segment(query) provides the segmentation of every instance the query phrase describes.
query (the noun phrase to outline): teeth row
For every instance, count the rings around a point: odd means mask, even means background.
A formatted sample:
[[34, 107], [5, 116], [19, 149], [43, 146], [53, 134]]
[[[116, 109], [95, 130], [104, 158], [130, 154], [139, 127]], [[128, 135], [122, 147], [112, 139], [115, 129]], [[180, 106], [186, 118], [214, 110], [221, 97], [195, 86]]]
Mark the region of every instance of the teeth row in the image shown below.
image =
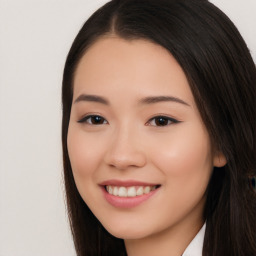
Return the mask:
[[140, 186], [136, 188], [135, 186], [129, 187], [124, 187], [110, 186], [106, 186], [106, 189], [109, 194], [121, 197], [132, 197], [139, 196], [145, 194], [147, 194], [156, 189], [156, 186]]

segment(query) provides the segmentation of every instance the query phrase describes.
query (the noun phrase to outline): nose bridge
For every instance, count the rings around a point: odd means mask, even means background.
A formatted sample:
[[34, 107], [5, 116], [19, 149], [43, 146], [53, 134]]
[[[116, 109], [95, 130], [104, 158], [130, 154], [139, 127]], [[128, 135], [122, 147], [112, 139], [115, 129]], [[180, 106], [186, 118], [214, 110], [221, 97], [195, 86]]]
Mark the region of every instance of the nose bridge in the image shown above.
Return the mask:
[[146, 161], [146, 156], [142, 146], [141, 137], [137, 128], [130, 124], [123, 124], [113, 131], [112, 137], [110, 140], [110, 144], [106, 154], [106, 160], [107, 164], [115, 167], [118, 169], [125, 169], [132, 166], [135, 167], [141, 167], [145, 165]]

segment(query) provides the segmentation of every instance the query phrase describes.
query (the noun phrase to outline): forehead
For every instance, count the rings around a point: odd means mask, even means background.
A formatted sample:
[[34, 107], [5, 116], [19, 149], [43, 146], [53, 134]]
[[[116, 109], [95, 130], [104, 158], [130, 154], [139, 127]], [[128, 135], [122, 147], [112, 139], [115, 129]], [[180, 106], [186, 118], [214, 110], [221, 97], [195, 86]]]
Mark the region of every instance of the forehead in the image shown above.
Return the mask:
[[112, 37], [104, 37], [95, 42], [86, 52], [80, 61], [77, 68], [74, 79], [74, 95], [82, 92], [85, 90], [91, 90], [90, 93], [106, 93], [110, 92], [112, 88], [126, 92], [134, 90], [134, 92], [143, 94], [154, 94], [159, 93], [163, 95], [172, 93], [175, 96], [183, 97], [185, 101], [193, 101], [193, 97], [185, 75], [181, 67], [175, 59], [166, 49], [161, 46], [146, 40], [139, 39], [133, 40], [127, 40], [114, 36]]
[[78, 66], [76, 73], [79, 73], [79, 69], [93, 69], [96, 67], [91, 64], [97, 65], [97, 69], [103, 68], [106, 70], [113, 68], [113, 65], [122, 63], [122, 66], [128, 65], [127, 68], [132, 69], [132, 68], [142, 64], [148, 68], [155, 68], [152, 64], [152, 59], [157, 64], [166, 62], [167, 66], [171, 61], [178, 67], [179, 65], [172, 56], [166, 49], [159, 45], [151, 42], [147, 40], [139, 39], [128, 40], [115, 36], [110, 36], [106, 37], [99, 38], [94, 44], [92, 44], [81, 59]]

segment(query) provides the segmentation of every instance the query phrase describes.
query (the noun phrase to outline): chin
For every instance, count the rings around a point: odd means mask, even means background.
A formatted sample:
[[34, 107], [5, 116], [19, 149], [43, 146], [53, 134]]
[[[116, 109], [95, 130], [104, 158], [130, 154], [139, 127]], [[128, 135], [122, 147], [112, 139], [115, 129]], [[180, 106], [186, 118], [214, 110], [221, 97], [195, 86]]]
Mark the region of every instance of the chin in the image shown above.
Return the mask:
[[130, 225], [131, 226], [126, 227], [122, 227], [118, 226], [115, 228], [105, 227], [106, 230], [112, 235], [117, 238], [126, 240], [129, 239], [141, 239], [145, 237], [151, 235], [145, 230], [143, 230], [140, 228], [137, 229]]

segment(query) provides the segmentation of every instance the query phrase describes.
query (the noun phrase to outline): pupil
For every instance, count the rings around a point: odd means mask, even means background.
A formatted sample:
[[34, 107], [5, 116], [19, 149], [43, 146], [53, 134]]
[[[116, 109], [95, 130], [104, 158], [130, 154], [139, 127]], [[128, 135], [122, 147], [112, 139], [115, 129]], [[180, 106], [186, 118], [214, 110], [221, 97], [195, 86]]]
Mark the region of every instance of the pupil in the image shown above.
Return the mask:
[[165, 118], [161, 117], [156, 120], [156, 124], [160, 126], [163, 126], [168, 124], [168, 120]]
[[99, 116], [96, 116], [92, 117], [92, 123], [95, 124], [101, 124], [102, 122], [102, 118]]

